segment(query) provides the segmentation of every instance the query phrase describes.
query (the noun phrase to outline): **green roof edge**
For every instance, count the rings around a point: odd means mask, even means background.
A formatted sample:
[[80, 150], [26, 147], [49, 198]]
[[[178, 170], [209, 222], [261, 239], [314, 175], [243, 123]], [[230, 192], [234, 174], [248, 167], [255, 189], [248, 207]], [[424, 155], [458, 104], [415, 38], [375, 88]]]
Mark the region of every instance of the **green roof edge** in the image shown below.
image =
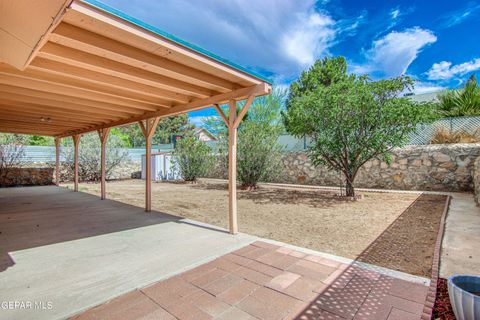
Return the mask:
[[255, 72], [249, 71], [248, 69], [221, 57], [211, 52], [177, 37], [158, 28], [144, 22], [96, 0], [79, 0], [81, 1], [113, 15], [160, 36], [206, 56], [217, 61], [242, 72], [266, 82], [272, 85], [272, 81], [266, 77]]

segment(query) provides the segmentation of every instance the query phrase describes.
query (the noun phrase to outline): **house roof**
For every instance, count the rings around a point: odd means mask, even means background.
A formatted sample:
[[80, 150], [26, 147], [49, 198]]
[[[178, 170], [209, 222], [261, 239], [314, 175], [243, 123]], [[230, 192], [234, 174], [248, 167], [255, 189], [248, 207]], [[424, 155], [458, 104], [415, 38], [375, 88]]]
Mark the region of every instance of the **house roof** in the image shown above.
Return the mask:
[[52, 0], [48, 1], [8, 1], [1, 7], [0, 40], [0, 131], [62, 137], [135, 122], [153, 117], [173, 115], [245, 98], [267, 94], [272, 90], [268, 80], [237, 65], [94, 0]]

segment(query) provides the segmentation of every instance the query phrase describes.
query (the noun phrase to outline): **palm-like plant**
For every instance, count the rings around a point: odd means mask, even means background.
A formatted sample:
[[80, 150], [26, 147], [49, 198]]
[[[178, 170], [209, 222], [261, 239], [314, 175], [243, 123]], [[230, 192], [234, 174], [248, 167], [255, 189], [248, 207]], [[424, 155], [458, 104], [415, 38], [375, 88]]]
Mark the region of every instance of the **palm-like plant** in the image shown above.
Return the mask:
[[480, 116], [480, 88], [474, 75], [472, 75], [465, 85], [464, 89], [456, 90], [450, 90], [438, 96], [439, 102], [439, 111], [444, 115], [448, 117], [469, 116]]

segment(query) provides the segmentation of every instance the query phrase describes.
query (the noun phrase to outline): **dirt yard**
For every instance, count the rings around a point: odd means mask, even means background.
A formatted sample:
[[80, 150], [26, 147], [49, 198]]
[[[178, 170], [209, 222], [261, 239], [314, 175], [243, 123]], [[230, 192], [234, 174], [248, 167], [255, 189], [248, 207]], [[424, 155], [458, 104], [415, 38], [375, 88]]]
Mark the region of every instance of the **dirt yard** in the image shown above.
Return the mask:
[[[418, 198], [419, 194], [383, 193], [364, 193], [364, 199], [355, 202], [339, 199], [334, 193], [310, 189], [290, 189], [271, 187], [263, 187], [254, 191], [238, 191], [238, 221], [240, 231], [246, 233], [280, 241], [349, 258], [355, 258], [371, 243], [402, 213]], [[227, 187], [226, 183], [209, 180], [196, 184], [152, 183], [152, 208], [159, 211], [227, 228], [228, 208]], [[139, 180], [107, 182], [107, 198], [144, 207], [144, 182]], [[81, 183], [80, 191], [99, 195], [101, 185], [90, 183]]]

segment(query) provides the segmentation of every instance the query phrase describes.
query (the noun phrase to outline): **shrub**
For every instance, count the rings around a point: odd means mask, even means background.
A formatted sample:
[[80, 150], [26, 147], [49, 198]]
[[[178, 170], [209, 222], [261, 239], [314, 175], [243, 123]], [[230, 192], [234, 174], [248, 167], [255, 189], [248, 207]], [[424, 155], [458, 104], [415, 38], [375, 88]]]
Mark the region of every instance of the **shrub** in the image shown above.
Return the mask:
[[[84, 181], [99, 181], [101, 178], [101, 145], [100, 140], [96, 132], [87, 134], [81, 138], [79, 148], [79, 180]], [[106, 149], [106, 178], [110, 180], [113, 170], [117, 167], [124, 161], [126, 161], [128, 154], [126, 150], [122, 149], [124, 145], [122, 141], [118, 136], [110, 135], [107, 142]], [[66, 147], [63, 151], [65, 159], [64, 165], [68, 171], [73, 173], [74, 167], [74, 151], [72, 139], [64, 139]]]
[[257, 182], [264, 181], [273, 178], [279, 168], [281, 156], [280, 152], [281, 148], [277, 141], [279, 135], [271, 130], [267, 130], [260, 124], [251, 121], [247, 121], [239, 132], [238, 137], [238, 161], [237, 165], [238, 175], [238, 179], [241, 184], [241, 188], [248, 190], [257, 188]]
[[196, 182], [197, 178], [206, 175], [212, 166], [213, 157], [211, 148], [203, 142], [194, 137], [189, 136], [182, 139], [177, 142], [176, 148], [173, 153], [175, 165], [179, 172], [182, 178], [186, 181]]
[[26, 141], [25, 136], [13, 134], [0, 134], [0, 184], [4, 178], [7, 174], [10, 169], [15, 167], [19, 167], [23, 164], [22, 159], [24, 155], [24, 145]]
[[473, 133], [469, 133], [462, 129], [452, 131], [447, 129], [443, 127], [440, 127], [435, 130], [430, 143], [433, 144], [443, 144], [466, 143], [480, 143], [480, 129], [475, 130]]

